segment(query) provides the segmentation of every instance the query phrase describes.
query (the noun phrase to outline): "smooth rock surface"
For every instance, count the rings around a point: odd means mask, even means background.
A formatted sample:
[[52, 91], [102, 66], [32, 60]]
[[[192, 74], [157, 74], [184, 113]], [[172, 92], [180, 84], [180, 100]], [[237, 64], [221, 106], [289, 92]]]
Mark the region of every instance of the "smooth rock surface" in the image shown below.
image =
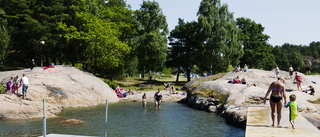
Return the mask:
[[[43, 113], [42, 109], [43, 107], [42, 99], [46, 100], [46, 112], [47, 117], [53, 117], [65, 107], [70, 107], [91, 106], [105, 103], [107, 99], [110, 102], [118, 102], [119, 100], [114, 91], [105, 83], [100, 79], [89, 73], [83, 71], [74, 67], [64, 66], [55, 66], [54, 68], [44, 69], [37, 67], [32, 71], [28, 69], [12, 71], [0, 72], [0, 81], [5, 84], [10, 78], [18, 75], [20, 79], [24, 73], [29, 79], [29, 86], [27, 96], [28, 99], [23, 99], [19, 96], [8, 94], [0, 94], [0, 119], [20, 119], [41, 118]], [[20, 86], [18, 93], [22, 93], [22, 89]]]

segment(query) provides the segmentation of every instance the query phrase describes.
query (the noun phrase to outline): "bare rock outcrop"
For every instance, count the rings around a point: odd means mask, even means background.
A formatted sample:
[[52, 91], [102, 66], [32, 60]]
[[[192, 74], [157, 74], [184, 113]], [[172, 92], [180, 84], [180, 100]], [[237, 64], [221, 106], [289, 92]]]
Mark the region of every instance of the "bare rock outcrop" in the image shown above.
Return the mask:
[[[36, 68], [32, 71], [28, 69], [12, 71], [0, 72], [0, 81], [3, 83], [7, 82], [10, 78], [18, 75], [20, 78], [24, 73], [29, 79], [29, 86], [27, 99], [23, 99], [17, 95], [5, 94], [0, 94], [0, 119], [18, 119], [41, 118], [43, 105], [42, 100], [46, 99], [46, 111], [47, 117], [53, 117], [65, 107], [70, 107], [91, 106], [101, 104], [107, 100], [110, 102], [118, 102], [119, 100], [114, 91], [105, 83], [100, 79], [89, 73], [83, 71], [74, 67], [64, 66], [56, 66], [53, 68], [44, 69], [40, 68]], [[17, 93], [21, 94], [21, 87]]]
[[[197, 106], [194, 108], [209, 108], [205, 110], [216, 112], [220, 108], [222, 113], [226, 118], [228, 123], [233, 123], [233, 124], [241, 127], [245, 126], [246, 120], [247, 111], [247, 107], [254, 106], [269, 106], [269, 101], [265, 104], [263, 104], [263, 99], [267, 91], [269, 86], [272, 82], [276, 80], [275, 73], [273, 70], [269, 71], [254, 69], [252, 69], [248, 72], [236, 72], [238, 73], [230, 72], [228, 73], [221, 78], [214, 80], [210, 81], [206, 81], [199, 79], [188, 82], [185, 86], [184, 89], [200, 90], [213, 89], [217, 92], [223, 93], [228, 95], [227, 102], [219, 107], [211, 107], [211, 105], [204, 105], [207, 99], [199, 97], [191, 97], [192, 93], [188, 93], [188, 100], [190, 100], [189, 104], [192, 106]], [[308, 100], [315, 100], [320, 98], [320, 94], [316, 93], [314, 97], [310, 95], [305, 93], [306, 92], [297, 91], [297, 86], [294, 81], [294, 79], [290, 79], [288, 71], [281, 71], [279, 75], [286, 77], [285, 85], [287, 100], [288, 102], [290, 94], [294, 94], [297, 96], [297, 100], [296, 100], [299, 105], [300, 109], [302, 115], [306, 115], [314, 117], [320, 117], [319, 104], [314, 104], [309, 102]], [[320, 75], [306, 75], [299, 73], [303, 80], [302, 85], [303, 89], [308, 89], [308, 86], [311, 85], [316, 89], [320, 89]], [[238, 76], [241, 78], [245, 78], [247, 83], [245, 84], [232, 84], [227, 82]], [[319, 123], [320, 119], [318, 121], [312, 123]]]

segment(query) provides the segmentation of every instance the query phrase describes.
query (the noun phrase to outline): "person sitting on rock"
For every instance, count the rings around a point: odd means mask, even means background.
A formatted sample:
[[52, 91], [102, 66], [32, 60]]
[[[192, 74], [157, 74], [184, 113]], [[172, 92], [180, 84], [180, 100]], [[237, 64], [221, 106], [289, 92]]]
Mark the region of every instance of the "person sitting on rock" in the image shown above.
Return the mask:
[[172, 94], [174, 94], [174, 86], [171, 86], [169, 93]]
[[245, 63], [243, 70], [244, 72], [248, 72], [249, 70], [248, 71], [248, 67]]
[[235, 77], [233, 80], [233, 84], [240, 84], [241, 82], [241, 80], [239, 76]]
[[313, 86], [310, 85], [309, 87], [311, 92], [310, 95], [314, 96], [315, 91]]
[[241, 84], [246, 84], [247, 83], [244, 77], [242, 80], [241, 78]]
[[235, 69], [234, 72], [240, 72], [241, 70], [241, 68], [239, 64]]

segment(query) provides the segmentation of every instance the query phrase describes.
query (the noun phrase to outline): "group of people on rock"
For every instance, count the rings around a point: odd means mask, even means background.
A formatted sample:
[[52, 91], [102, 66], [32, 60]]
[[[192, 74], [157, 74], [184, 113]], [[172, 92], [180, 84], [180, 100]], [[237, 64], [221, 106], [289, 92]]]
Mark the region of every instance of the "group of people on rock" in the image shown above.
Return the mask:
[[[308, 59], [306, 63], [306, 68], [305, 68], [307, 76], [309, 74], [311, 74], [311, 68], [312, 64], [310, 60]], [[291, 64], [288, 70], [289, 72], [290, 79], [292, 79], [293, 73], [294, 73], [294, 69], [293, 68]], [[279, 75], [280, 70], [278, 66], [278, 64], [275, 68], [276, 78], [278, 78], [278, 73]]]
[[[299, 107], [295, 100], [296, 100], [297, 96], [295, 94], [291, 94], [289, 97], [290, 101], [287, 103], [284, 81], [285, 81], [284, 77], [278, 76], [280, 70], [278, 66], [276, 66], [275, 70], [277, 81], [272, 82], [270, 85], [264, 98], [264, 103], [266, 103], [266, 99], [269, 95], [270, 93], [270, 103], [271, 111], [272, 125], [270, 126], [275, 126], [275, 118], [277, 114], [277, 127], [281, 127], [280, 123], [281, 119], [281, 112], [283, 105], [287, 108], [289, 107], [289, 121], [292, 126], [293, 129], [295, 129], [295, 125], [294, 123], [295, 119], [298, 115], [298, 111]], [[301, 85], [302, 81], [302, 77], [297, 73], [299, 72], [295, 72], [294, 82], [296, 82], [298, 91], [299, 90], [301, 90], [307, 94], [307, 90], [303, 90]], [[312, 65], [310, 60], [308, 60], [306, 64], [306, 74], [310, 74], [311, 66]], [[289, 74], [291, 80], [293, 77], [294, 70], [291, 64], [289, 68]], [[309, 90], [312, 92], [309, 94], [314, 96], [315, 90], [313, 86], [309, 85]]]
[[248, 72], [248, 67], [245, 63], [243, 68], [239, 67], [241, 66], [239, 65], [235, 68], [234, 72], [239, 72], [243, 71], [244, 72]]
[[[297, 90], [301, 90], [306, 93], [307, 93], [307, 90], [303, 90], [303, 89], [301, 85], [302, 81], [302, 77], [297, 73], [299, 72], [295, 72], [295, 74], [293, 82], [297, 84]], [[306, 74], [310, 74], [310, 71], [311, 63], [309, 59], [306, 64], [307, 64], [306, 67]], [[293, 78], [294, 70], [292, 66], [293, 65], [290, 65], [289, 70], [289, 76], [291, 80]], [[310, 91], [310, 95], [313, 95], [314, 96], [315, 91], [313, 86], [309, 85], [308, 87], [311, 92]], [[277, 79], [279, 77], [278, 73], [279, 75], [280, 70], [278, 66], [276, 66], [275, 70], [276, 76]]]
[[29, 85], [29, 79], [25, 76], [27, 75], [23, 74], [21, 80], [18, 75], [14, 77], [11, 77], [9, 81], [6, 84], [6, 89], [7, 89], [6, 93], [9, 94], [15, 95], [19, 96], [20, 95], [18, 91], [21, 86], [22, 86], [22, 97], [24, 100], [27, 96], [27, 93]]

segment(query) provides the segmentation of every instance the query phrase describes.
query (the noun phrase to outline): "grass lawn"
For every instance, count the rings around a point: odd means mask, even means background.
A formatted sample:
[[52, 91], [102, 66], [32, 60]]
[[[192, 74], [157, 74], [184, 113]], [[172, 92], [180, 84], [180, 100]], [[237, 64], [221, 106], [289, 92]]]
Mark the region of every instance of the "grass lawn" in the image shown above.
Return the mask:
[[[154, 91], [158, 89], [164, 90], [163, 89], [165, 88], [164, 84], [165, 82], [170, 83], [174, 83], [174, 87], [177, 89], [181, 89], [187, 82], [187, 78], [183, 76], [180, 76], [179, 78], [179, 82], [177, 83], [175, 83], [176, 79], [175, 76], [171, 76], [173, 77], [160, 79], [158, 78], [150, 80], [146, 77], [147, 78], [136, 78], [132, 77], [128, 78], [124, 78], [126, 79], [121, 81], [116, 81], [117, 85], [118, 83], [120, 87], [126, 90], [131, 89], [135, 91], [150, 91], [150, 90]], [[140, 89], [139, 84], [144, 84], [153, 85], [153, 89]]]

